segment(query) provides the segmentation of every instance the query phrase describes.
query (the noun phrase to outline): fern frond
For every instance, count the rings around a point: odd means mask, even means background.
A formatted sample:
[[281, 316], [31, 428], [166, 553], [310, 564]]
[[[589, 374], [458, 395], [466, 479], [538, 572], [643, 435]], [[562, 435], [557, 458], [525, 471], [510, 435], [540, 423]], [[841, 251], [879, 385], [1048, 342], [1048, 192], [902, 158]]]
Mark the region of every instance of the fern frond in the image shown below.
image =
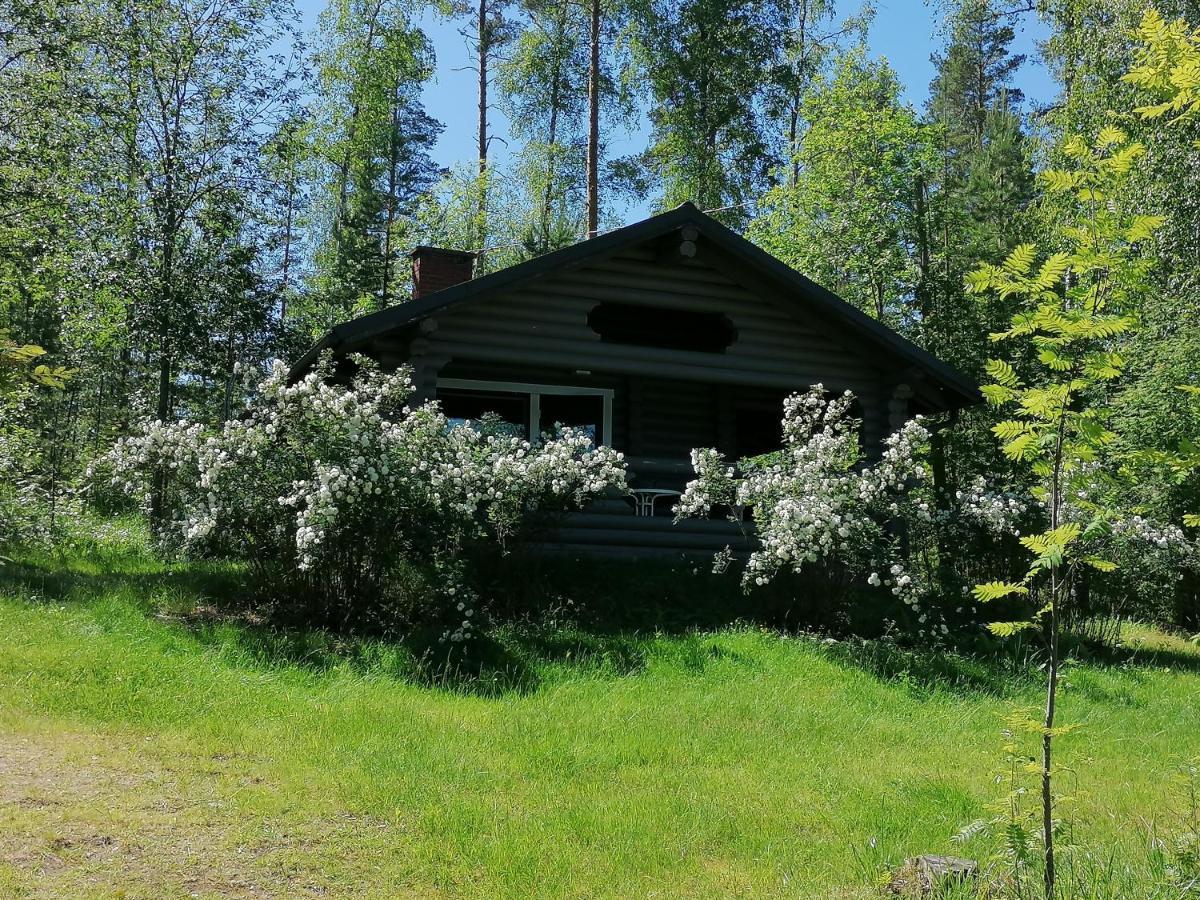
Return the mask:
[[975, 599], [981, 602], [988, 602], [1014, 595], [1027, 595], [1029, 591], [1027, 586], [1017, 583], [998, 581], [993, 581], [974, 586], [973, 593]]
[[1035, 627], [1033, 622], [1025, 621], [1018, 621], [1016, 622], [995, 622], [989, 623], [987, 627], [991, 633], [999, 637], [1011, 637], [1025, 630]]
[[1016, 246], [1002, 264], [1003, 269], [1015, 275], [1024, 276], [1030, 272], [1036, 257], [1036, 247], [1029, 242]]
[[1020, 383], [1016, 372], [1012, 365], [1005, 361], [994, 359], [986, 362], [986, 372], [997, 384], [1010, 388], [1017, 388]]

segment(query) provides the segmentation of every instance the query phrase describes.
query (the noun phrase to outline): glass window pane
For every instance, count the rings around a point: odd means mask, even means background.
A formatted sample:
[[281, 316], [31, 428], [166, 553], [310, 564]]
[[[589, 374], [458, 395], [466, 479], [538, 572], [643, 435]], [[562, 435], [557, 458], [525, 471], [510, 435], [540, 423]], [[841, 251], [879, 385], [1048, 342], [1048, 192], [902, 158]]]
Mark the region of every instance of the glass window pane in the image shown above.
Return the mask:
[[451, 425], [458, 425], [490, 419], [504, 432], [527, 438], [529, 430], [529, 396], [524, 394], [471, 390], [449, 389], [438, 389], [437, 397]]
[[545, 434], [553, 434], [557, 425], [570, 426], [583, 430], [590, 434], [594, 443], [598, 444], [605, 440], [606, 436], [602, 434], [603, 412], [603, 397], [598, 395], [563, 395], [542, 393], [540, 397], [540, 430]]

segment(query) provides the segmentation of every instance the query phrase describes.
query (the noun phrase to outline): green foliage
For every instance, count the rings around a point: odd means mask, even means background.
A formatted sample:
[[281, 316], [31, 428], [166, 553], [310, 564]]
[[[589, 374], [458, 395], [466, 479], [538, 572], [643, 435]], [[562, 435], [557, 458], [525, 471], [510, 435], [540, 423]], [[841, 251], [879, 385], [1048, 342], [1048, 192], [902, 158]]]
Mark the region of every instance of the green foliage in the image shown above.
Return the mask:
[[[1145, 150], [1119, 130], [1106, 127], [1092, 146], [1075, 136], [1064, 143], [1064, 154], [1076, 164], [1069, 170], [1049, 170], [1043, 177], [1049, 203], [1074, 204], [1074, 211], [1061, 228], [1064, 249], [1046, 255], [1039, 264], [1035, 245], [1020, 244], [998, 265], [984, 264], [968, 276], [968, 289], [975, 294], [991, 291], [1004, 298], [1019, 298], [1022, 309], [1012, 317], [1010, 328], [990, 335], [995, 344], [1020, 340], [1034, 351], [1023, 378], [1010, 361], [990, 360], [986, 369], [993, 382], [983, 390], [989, 403], [998, 408], [1014, 408], [1016, 417], [996, 423], [992, 429], [1008, 458], [1028, 465], [1041, 484], [1037, 492], [1049, 511], [1050, 531], [1020, 539], [1034, 559], [1022, 585], [1036, 591], [1039, 576], [1057, 576], [1086, 557], [1089, 565], [1102, 570], [1109, 564], [1074, 547], [1085, 530], [1081, 521], [1064, 521], [1064, 516], [1085, 516], [1090, 534], [1097, 521], [1114, 514], [1094, 500], [1103, 466], [1116, 435], [1101, 408], [1108, 384], [1122, 375], [1126, 363], [1112, 341], [1134, 327], [1151, 260], [1140, 246], [1162, 223], [1161, 217], [1130, 214], [1108, 201]], [[1052, 596], [1032, 621], [1039, 623], [1061, 597]], [[975, 590], [979, 599], [990, 599], [995, 586], [983, 585]], [[1060, 581], [1052, 590], [1064, 590]]]
[[1061, 151], [1073, 167], [1044, 173], [1047, 201], [1061, 212], [1057, 238], [1062, 249], [1044, 256], [1040, 264], [1034, 244], [1018, 245], [1000, 265], [982, 265], [968, 278], [968, 290], [1018, 298], [1021, 306], [1008, 329], [990, 335], [994, 343], [1020, 342], [1034, 354], [1025, 356], [1026, 373], [999, 359], [987, 366], [995, 386], [985, 394], [994, 407], [1012, 409], [1015, 417], [992, 426], [1007, 458], [1028, 466], [1036, 482], [1035, 495], [1046, 507], [1047, 530], [1019, 538], [1032, 560], [1020, 583], [977, 585], [974, 595], [981, 600], [1012, 595], [1022, 588], [1032, 601], [1028, 618], [990, 623], [992, 634], [1008, 638], [1035, 627], [1043, 633], [1048, 653], [1048, 681], [1041, 764], [1045, 894], [1049, 899], [1057, 890], [1054, 842], [1051, 751], [1054, 734], [1062, 622], [1071, 620], [1081, 565], [1110, 572], [1116, 564], [1096, 555], [1094, 538], [1104, 534], [1121, 513], [1105, 497], [1120, 467], [1109, 448], [1117, 437], [1104, 410], [1111, 383], [1123, 373], [1124, 361], [1113, 341], [1135, 327], [1152, 259], [1140, 245], [1163, 223], [1156, 217], [1132, 214], [1112, 200], [1145, 148], [1116, 127], [1106, 126], [1092, 144], [1075, 135], [1064, 140]]
[[0, 328], [0, 392], [12, 391], [13, 385], [24, 379], [43, 386], [61, 390], [72, 373], [64, 366], [51, 366], [39, 361], [47, 354], [42, 347], [31, 344], [18, 344], [10, 339], [10, 332]]
[[904, 327], [914, 315], [908, 304], [920, 274], [910, 249], [916, 242], [918, 223], [914, 188], [932, 165], [930, 136], [919, 124], [915, 113], [900, 101], [900, 85], [888, 64], [868, 59], [862, 46], [839, 57], [830, 76], [818, 78], [805, 99], [801, 112], [808, 127], [797, 155], [798, 177], [765, 193], [761, 213], [750, 225], [748, 235], [770, 252], [864, 310], [894, 326]]
[[[526, 0], [518, 6], [528, 20], [497, 66], [496, 85], [514, 137], [524, 141], [513, 167], [523, 186], [522, 197], [505, 197], [491, 215], [499, 228], [520, 232], [526, 255], [534, 256], [574, 242], [585, 232], [586, 159], [590, 18], [586, 5], [566, 0]], [[619, 111], [629, 104], [618, 83], [605, 71], [598, 92], [606, 121], [619, 117]], [[602, 21], [603, 40], [609, 40], [618, 10], [606, 5]]]
[[1025, 595], [1029, 594], [1029, 589], [1025, 584], [1010, 582], [993, 581], [977, 585], [973, 592], [975, 597], [982, 602], [986, 602], [1014, 595]]
[[[61, 366], [51, 366], [39, 361], [46, 357], [46, 351], [39, 346], [11, 341], [8, 331], [0, 329], [0, 461], [0, 551], [45, 536], [47, 528], [45, 500], [37, 470], [44, 461], [41, 457], [38, 436], [30, 426], [29, 407], [33, 405], [34, 388], [47, 388], [61, 392], [73, 372]], [[7, 559], [0, 555], [0, 566]]]
[[[1047, 44], [1047, 59], [1063, 85], [1063, 103], [1048, 116], [1055, 126], [1068, 133], [1098, 133], [1107, 125], [1116, 124], [1147, 150], [1114, 192], [1114, 203], [1164, 217], [1152, 238], [1157, 264], [1148, 274], [1150, 287], [1141, 304], [1138, 329], [1118, 341], [1126, 369], [1110, 400], [1119, 444], [1129, 456], [1146, 451], [1173, 455], [1200, 432], [1200, 406], [1175, 388], [1196, 382], [1195, 358], [1200, 357], [1200, 271], [1194, 263], [1200, 253], [1200, 211], [1190, 192], [1179, 187], [1195, 180], [1196, 143], [1200, 138], [1200, 117], [1164, 115], [1150, 120], [1128, 110], [1171, 100], [1170, 60], [1187, 51], [1182, 38], [1196, 26], [1194, 5], [1180, 0], [1160, 0], [1148, 22], [1172, 23], [1143, 30], [1147, 5], [1130, 0], [1071, 0], [1048, 7], [1053, 33]], [[1126, 485], [1124, 503], [1164, 521], [1174, 521], [1200, 507], [1200, 479], [1180, 479], [1166, 466], [1156, 469], [1144, 466]], [[1047, 207], [1040, 216], [1047, 230], [1057, 228], [1055, 213]], [[1185, 583], [1165, 590], [1196, 591]]]
[[644, 164], [662, 184], [660, 206], [668, 208], [690, 200], [704, 209], [723, 210], [727, 221], [737, 223], [746, 221], [746, 207], [754, 203], [774, 164], [768, 125], [762, 117], [762, 101], [767, 94], [786, 30], [785, 5], [775, 0], [752, 2], [745, 0], [696, 0], [682, 5], [669, 0], [637, 0], [631, 3], [630, 47], [634, 66], [627, 77], [643, 79], [652, 99], [650, 105], [651, 143], [644, 155]]
[[1122, 79], [1161, 98], [1161, 102], [1139, 107], [1135, 111], [1145, 118], [1151, 120], [1167, 117], [1173, 123], [1200, 115], [1200, 27], [1191, 27], [1183, 17], [1168, 23], [1157, 9], [1149, 8], [1145, 12], [1136, 34], [1139, 43], [1134, 64]]
[[932, 57], [937, 72], [930, 86], [929, 115], [951, 132], [955, 140], [964, 139], [965, 144], [983, 145], [989, 112], [999, 107], [1009, 109], [1019, 107], [1024, 94], [1010, 84], [1026, 57], [1010, 53], [1009, 47], [1015, 36], [1013, 27], [1007, 19], [998, 15], [994, 4], [988, 0], [960, 0], [949, 5], [947, 19], [950, 35], [946, 49]]
[[318, 236], [310, 289], [303, 305], [295, 310], [311, 341], [341, 321], [388, 306], [408, 295], [404, 251], [410, 247], [408, 224], [421, 197], [437, 179], [436, 169], [429, 155], [441, 126], [426, 114], [420, 100], [421, 86], [433, 76], [433, 47], [413, 22], [410, 6], [402, 2], [365, 3], [360, 0], [337, 0], [322, 11], [316, 59], [317, 93], [311, 107], [312, 119], [304, 129], [305, 149], [316, 190], [314, 210]]
[[[932, 58], [937, 68], [925, 110], [936, 162], [924, 172], [922, 217], [915, 245], [921, 274], [915, 298], [921, 313], [919, 334], [925, 346], [977, 377], [988, 352], [984, 336], [1010, 317], [1013, 305], [997, 295], [963, 296], [963, 278], [980, 261], [997, 263], [1023, 239], [1028, 207], [1035, 193], [1030, 150], [1020, 116], [1023, 93], [1012, 83], [1025, 58], [1010, 51], [1015, 31], [1002, 6], [988, 0], [958, 0], [947, 5], [945, 26], [949, 32], [946, 47]], [[973, 428], [973, 448], [967, 452], [979, 453], [978, 429]]]

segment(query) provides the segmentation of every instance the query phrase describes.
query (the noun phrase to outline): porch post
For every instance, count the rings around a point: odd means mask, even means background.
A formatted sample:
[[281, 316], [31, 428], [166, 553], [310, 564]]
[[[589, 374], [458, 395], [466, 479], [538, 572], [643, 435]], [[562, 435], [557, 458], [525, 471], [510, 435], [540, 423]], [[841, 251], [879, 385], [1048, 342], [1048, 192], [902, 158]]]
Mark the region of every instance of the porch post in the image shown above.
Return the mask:
[[888, 402], [888, 419], [889, 433], [893, 433], [901, 428], [911, 417], [910, 407], [914, 392], [911, 386], [905, 382], [895, 386]]

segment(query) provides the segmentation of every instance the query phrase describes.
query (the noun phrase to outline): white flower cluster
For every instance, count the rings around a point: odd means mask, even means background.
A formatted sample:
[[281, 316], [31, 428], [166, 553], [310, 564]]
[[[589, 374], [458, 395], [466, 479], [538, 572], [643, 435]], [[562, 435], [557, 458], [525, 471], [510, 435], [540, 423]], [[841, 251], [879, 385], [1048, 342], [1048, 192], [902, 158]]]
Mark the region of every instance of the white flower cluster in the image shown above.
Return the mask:
[[977, 476], [966, 491], [958, 490], [955, 495], [956, 505], [954, 511], [957, 515], [979, 526], [990, 535], [1020, 534], [1018, 525], [1030, 510], [1031, 498], [1020, 498], [1015, 494], [991, 490], [983, 476]]
[[1159, 583], [1170, 583], [1183, 580], [1187, 570], [1200, 574], [1200, 542], [1176, 525], [1154, 521], [1138, 515], [1115, 519], [1111, 524], [1111, 539], [1099, 552], [1116, 561], [1120, 569]]
[[738, 475], [714, 449], [693, 451], [692, 458], [697, 477], [689, 483], [676, 509], [678, 516], [707, 515], [714, 506], [752, 507], [760, 545], [751, 555], [743, 577], [747, 583], [765, 584], [783, 568], [800, 571], [807, 563], [834, 560], [866, 569], [874, 562], [887, 562], [887, 576], [871, 573], [869, 584], [886, 586], [916, 610], [923, 586], [897, 559], [886, 523], [900, 515], [911, 486], [927, 476], [917, 457], [918, 448], [928, 440], [928, 431], [915, 419], [887, 439], [881, 459], [872, 465], [864, 465], [857, 431], [858, 423], [849, 414], [854, 397], [848, 392], [829, 399], [820, 383], [785, 400], [783, 421], [784, 447], [776, 462]]
[[120, 441], [109, 456], [115, 485], [148, 501], [156, 482], [165, 492], [167, 509], [176, 514], [175, 533], [185, 547], [251, 557], [265, 554], [289, 562], [315, 582], [348, 595], [403, 558], [442, 565], [444, 580], [443, 603], [462, 616], [448, 635], [464, 639], [473, 629], [474, 604], [454, 559], [464, 542], [484, 536], [503, 541], [517, 530], [530, 512], [548, 505], [577, 505], [611, 487], [623, 489], [626, 481], [623, 457], [609, 448], [595, 447], [587, 434], [569, 429], [540, 443], [493, 435], [469, 425], [452, 428], [435, 403], [406, 407], [412, 387], [406, 372], [382, 373], [360, 358], [361, 374], [348, 386], [332, 382], [328, 360], [297, 383], [288, 384], [286, 369], [279, 363], [259, 388], [260, 401], [242, 419], [226, 423], [219, 433], [208, 433], [199, 424], [148, 422], [139, 435]]
[[1121, 518], [1114, 521], [1111, 526], [1113, 533], [1161, 550], [1173, 550], [1189, 556], [1195, 552], [1195, 546], [1181, 527], [1168, 523], [1160, 523], [1144, 518], [1140, 514], [1125, 518]]

